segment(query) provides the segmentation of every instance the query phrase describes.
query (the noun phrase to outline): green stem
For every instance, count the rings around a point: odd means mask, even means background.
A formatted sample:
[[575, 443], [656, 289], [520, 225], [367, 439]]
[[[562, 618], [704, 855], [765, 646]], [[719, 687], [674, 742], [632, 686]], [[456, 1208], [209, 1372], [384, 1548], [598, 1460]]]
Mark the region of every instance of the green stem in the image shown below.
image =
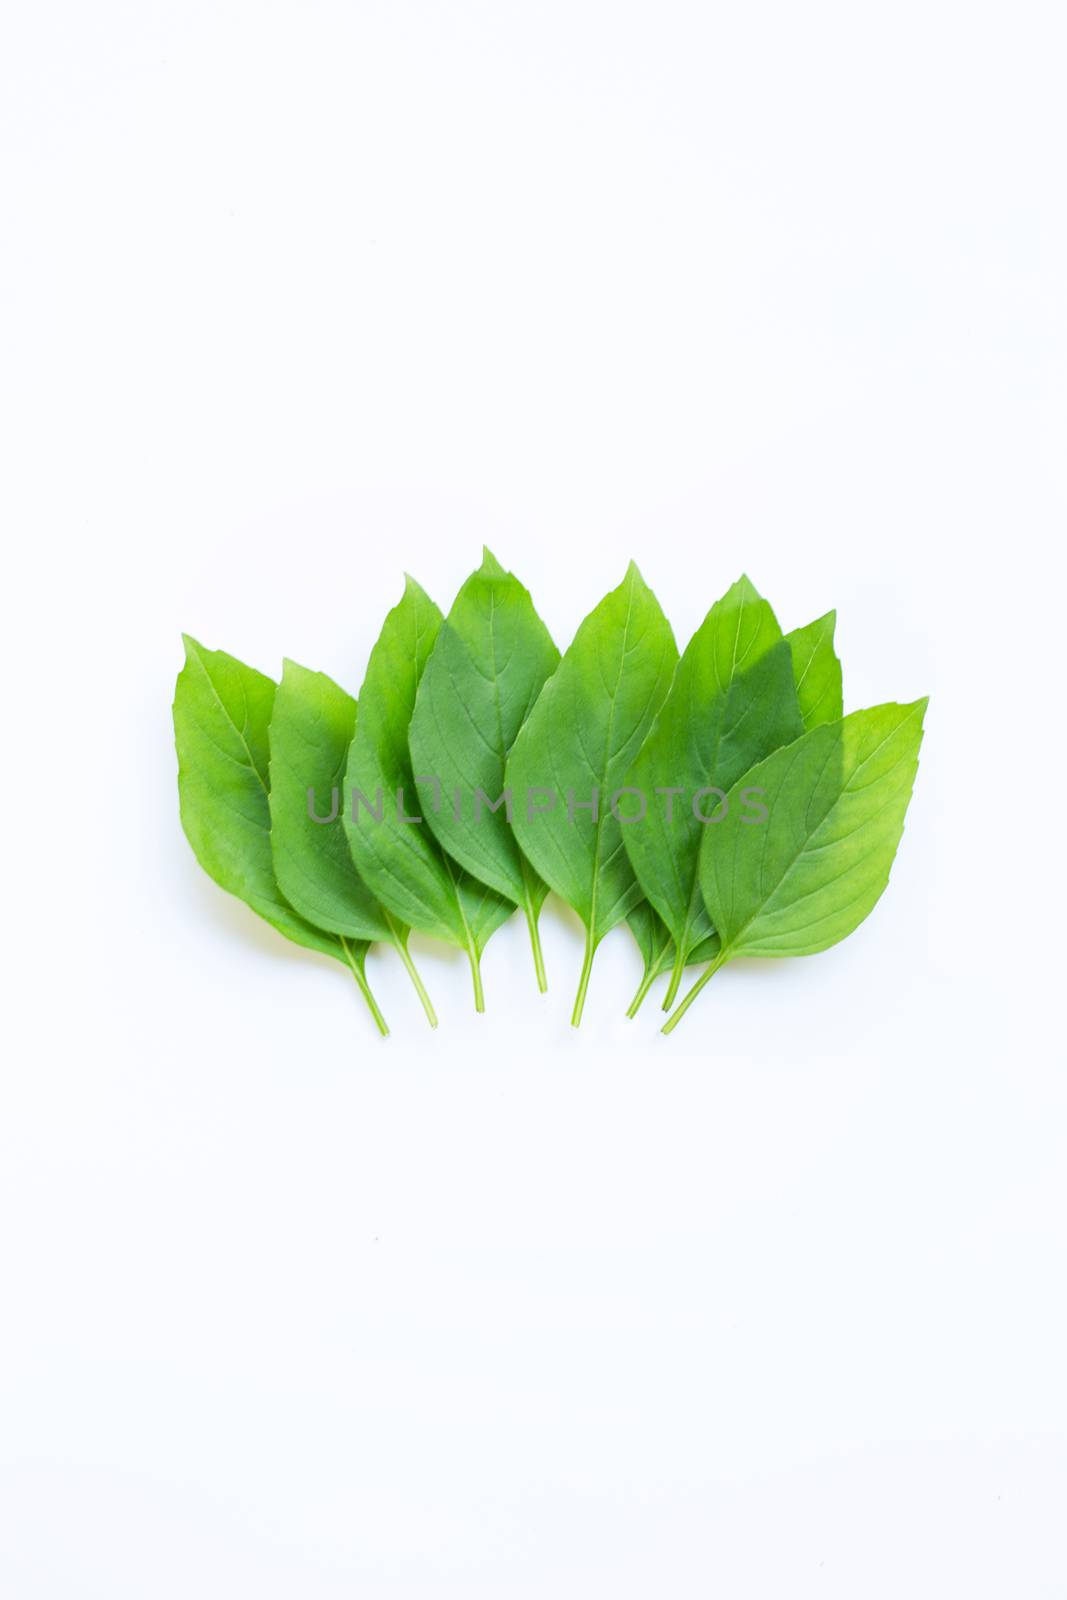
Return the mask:
[[686, 952], [684, 946], [680, 945], [677, 948], [670, 981], [662, 1003], [662, 1008], [665, 1012], [670, 1010], [677, 996], [684, 972], [686, 961]]
[[444, 856], [445, 865], [452, 883], [456, 908], [465, 936], [463, 948], [467, 951], [471, 967], [474, 986], [475, 1010], [479, 1013], [484, 1013], [485, 1008], [480, 965], [480, 957], [472, 930], [467, 917], [457, 875], [460, 869], [448, 857]]
[[670, 1034], [684, 1015], [701, 990], [728, 957], [726, 951], [720, 950], [719, 954], [712, 960], [704, 972], [693, 985], [677, 1009], [670, 1017], [661, 1030], [662, 1034]]
[[547, 982], [539, 933], [537, 914], [529, 897], [524, 901], [524, 908], [530, 936], [536, 976], [539, 990], [543, 995], [547, 990]]
[[652, 984], [670, 965], [668, 957], [672, 947], [672, 940], [667, 936], [660, 948], [659, 953], [646, 963], [646, 973], [626, 1015], [629, 1019], [635, 1017]]
[[650, 965], [647, 969], [639, 987], [626, 1013], [629, 1019], [636, 1017], [638, 1011], [659, 973], [655, 966]]
[[580, 1026], [590, 977], [593, 960], [597, 947], [591, 928], [587, 928], [584, 959], [579, 985], [571, 1020], [572, 1026], [576, 1027]]
[[355, 958], [348, 941], [344, 936], [339, 936], [341, 944], [357, 984], [369, 1008], [381, 1036], [386, 1038], [389, 1034], [389, 1028], [366, 979], [362, 963]]
[[418, 995], [430, 1026], [436, 1029], [438, 1021], [433, 1005], [407, 948], [406, 937], [406, 930], [386, 912], [385, 917], [391, 933], [393, 943]]
[[480, 960], [473, 941], [467, 945], [467, 949], [473, 980], [474, 989], [475, 1009], [477, 1013], [484, 1013], [485, 1009], [484, 994], [480, 969]]

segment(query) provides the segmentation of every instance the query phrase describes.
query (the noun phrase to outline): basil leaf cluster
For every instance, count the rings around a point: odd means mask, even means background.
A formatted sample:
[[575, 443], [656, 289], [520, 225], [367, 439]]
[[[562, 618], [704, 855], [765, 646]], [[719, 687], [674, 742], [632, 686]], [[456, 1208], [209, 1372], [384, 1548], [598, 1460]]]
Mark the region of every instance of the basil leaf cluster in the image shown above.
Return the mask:
[[[585, 950], [571, 1022], [579, 1025], [597, 949], [608, 931], [627, 922], [644, 960], [644, 976], [627, 1014], [633, 1017], [656, 980], [666, 974], [664, 1033], [671, 1032], [713, 974], [734, 957], [811, 955], [841, 941], [865, 919], [886, 887], [914, 784], [927, 700], [843, 712], [841, 666], [834, 648], [835, 612], [784, 634], [770, 605], [743, 575], [711, 608], [680, 656], [669, 621], [635, 564], [588, 615], [562, 656], [523, 584], [486, 550], [445, 616], [411, 577], [371, 651], [358, 699], [326, 675], [285, 659], [280, 682], [188, 636], [173, 705], [181, 824], [204, 871], [290, 940], [340, 961], [350, 970], [382, 1035], [389, 1031], [366, 979], [370, 944], [390, 945], [404, 964], [432, 1026], [437, 1016], [407, 947], [411, 929], [439, 938], [467, 954], [477, 1011], [485, 1009], [480, 960], [490, 936], [518, 910], [526, 919], [537, 986], [547, 989], [538, 918], [550, 890], [575, 911], [585, 929]], [[676, 1006], [686, 968], [705, 969]]]

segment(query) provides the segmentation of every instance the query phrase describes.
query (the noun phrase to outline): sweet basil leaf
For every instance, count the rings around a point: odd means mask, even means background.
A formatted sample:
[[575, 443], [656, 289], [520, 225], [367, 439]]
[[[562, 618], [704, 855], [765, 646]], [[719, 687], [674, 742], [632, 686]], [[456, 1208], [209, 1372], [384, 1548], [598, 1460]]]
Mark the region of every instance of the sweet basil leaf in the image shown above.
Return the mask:
[[831, 611], [805, 626], [792, 631], [786, 635], [792, 654], [794, 675], [801, 714], [806, 730], [841, 718], [843, 711], [841, 664], [834, 650], [836, 611]]
[[670, 1008], [692, 953], [715, 933], [700, 890], [698, 864], [701, 844], [709, 825], [702, 818], [715, 812], [721, 794], [769, 752], [799, 737], [803, 730], [793, 675], [792, 657], [769, 603], [761, 598], [747, 577], [740, 578], [710, 610], [681, 656], [668, 694], [625, 780], [647, 798], [645, 819], [624, 829], [625, 847], [643, 892], [666, 926], [676, 949], [663, 1009]]
[[621, 818], [634, 797], [618, 797], [634, 759], [667, 692], [678, 656], [672, 630], [655, 597], [632, 562], [623, 581], [586, 617], [553, 676], [548, 681], [516, 740], [505, 774], [513, 796], [513, 823], [521, 848], [542, 878], [578, 913], [586, 927], [586, 951], [572, 1022], [579, 1025], [595, 950], [608, 931], [626, 918], [643, 897], [624, 848]]
[[434, 1011], [407, 949], [408, 929], [377, 901], [355, 867], [342, 824], [345, 769], [357, 718], [357, 702], [326, 674], [306, 669], [287, 658], [275, 697], [270, 723], [270, 839], [275, 876], [284, 896], [301, 915], [318, 927], [350, 940], [385, 941], [394, 946], [414, 983], [431, 1025], [437, 1025]]
[[470, 961], [478, 1011], [485, 1009], [479, 961], [488, 938], [514, 910], [514, 903], [473, 878], [447, 856], [420, 814], [407, 737], [419, 683], [442, 624], [441, 611], [410, 576], [401, 600], [388, 615], [371, 654], [359, 699], [359, 712], [346, 766], [344, 827], [357, 870], [376, 898], [399, 920], [465, 949]]
[[436, 638], [418, 688], [408, 735], [422, 816], [446, 852], [468, 872], [524, 911], [529, 929], [539, 987], [546, 988], [537, 919], [548, 888], [519, 849], [504, 802], [506, 762], [519, 731], [544, 684], [559, 663], [559, 654], [527, 591], [514, 575], [505, 571], [486, 548], [481, 567], [464, 582]]
[[269, 767], [269, 726], [277, 688], [271, 679], [224, 652], [207, 650], [189, 635], [183, 636], [187, 658], [176, 683], [173, 713], [179, 772], [180, 811], [183, 828], [200, 865], [223, 889], [244, 901], [251, 909], [291, 941], [340, 960], [350, 967], [382, 1034], [388, 1031], [366, 982], [364, 966], [368, 942], [321, 929], [297, 913], [280, 890], [274, 870], [270, 840]]
[[741, 805], [731, 804], [722, 823], [707, 831], [701, 853], [700, 872], [702, 890], [722, 943], [719, 952], [663, 1029], [669, 1033], [715, 971], [735, 955], [781, 957], [817, 953], [842, 940], [863, 921], [884, 891], [902, 831], [917, 768], [926, 699], [907, 705], [891, 703], [856, 712], [838, 721], [818, 726], [750, 770], [727, 795], [732, 803], [744, 788], [762, 790], [767, 819], [754, 824]]

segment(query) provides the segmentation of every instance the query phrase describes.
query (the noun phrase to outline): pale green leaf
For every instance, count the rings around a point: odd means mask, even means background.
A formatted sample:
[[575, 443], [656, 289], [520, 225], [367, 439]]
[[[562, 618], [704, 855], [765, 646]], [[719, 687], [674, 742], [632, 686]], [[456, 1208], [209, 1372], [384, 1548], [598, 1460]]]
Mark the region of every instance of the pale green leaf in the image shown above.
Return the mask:
[[841, 718], [843, 711], [841, 664], [834, 650], [836, 611], [831, 611], [805, 626], [794, 630], [785, 636], [791, 649], [794, 674], [800, 708], [806, 730]]
[[884, 704], [817, 727], [750, 770], [730, 792], [732, 798], [743, 788], [761, 790], [768, 817], [762, 824], [746, 821], [742, 806], [733, 807], [719, 828], [707, 833], [701, 853], [701, 887], [722, 942], [720, 951], [665, 1027], [669, 1032], [717, 967], [736, 956], [780, 957], [813, 954], [840, 942], [864, 920], [885, 890], [915, 779], [926, 699], [908, 705]]

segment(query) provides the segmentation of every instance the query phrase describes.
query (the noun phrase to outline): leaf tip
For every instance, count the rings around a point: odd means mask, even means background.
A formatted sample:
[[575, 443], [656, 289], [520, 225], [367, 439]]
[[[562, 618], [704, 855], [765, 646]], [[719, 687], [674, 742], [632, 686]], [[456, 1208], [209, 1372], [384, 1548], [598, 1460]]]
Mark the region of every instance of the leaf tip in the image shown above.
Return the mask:
[[623, 590], [634, 588], [647, 590], [648, 586], [636, 561], [631, 558], [619, 588]]
[[505, 575], [505, 570], [487, 545], [483, 543], [482, 552], [482, 559], [480, 574], [485, 577], [501, 577]]

